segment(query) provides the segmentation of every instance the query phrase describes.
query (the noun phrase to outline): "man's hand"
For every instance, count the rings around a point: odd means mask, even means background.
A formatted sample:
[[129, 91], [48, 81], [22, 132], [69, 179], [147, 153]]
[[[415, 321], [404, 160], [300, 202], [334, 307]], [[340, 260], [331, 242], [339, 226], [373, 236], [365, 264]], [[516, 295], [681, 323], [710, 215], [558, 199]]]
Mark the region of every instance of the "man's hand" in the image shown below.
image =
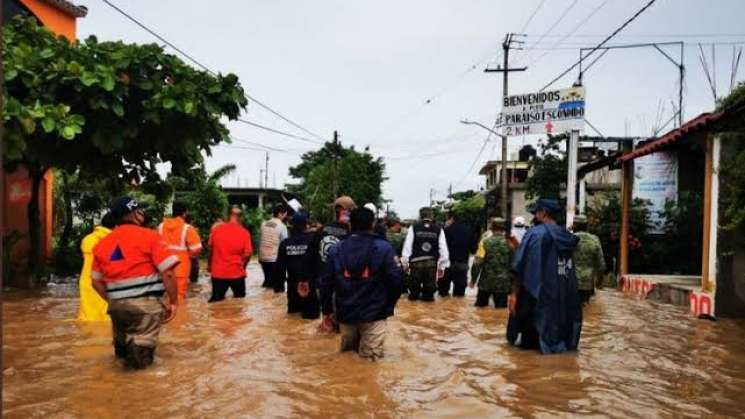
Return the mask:
[[437, 272], [436, 277], [438, 280], [443, 278], [445, 274], [445, 270], [443, 269], [438, 269]]
[[509, 314], [513, 316], [516, 312], [517, 300], [517, 295], [514, 291], [508, 295], [507, 305]]
[[476, 283], [473, 281], [472, 280], [469, 284], [469, 288], [473, 289], [475, 287]]
[[334, 321], [332, 315], [328, 314], [330, 315], [324, 315], [321, 323], [319, 327], [320, 332], [325, 333], [329, 333], [333, 331], [334, 329]]
[[299, 281], [297, 287], [297, 291], [300, 296], [304, 298], [308, 297], [310, 293], [310, 289], [309, 282], [307, 281]]
[[166, 307], [165, 316], [165, 317], [163, 321], [164, 324], [170, 322], [175, 317], [177, 310], [177, 305], [171, 302], [170, 301]]

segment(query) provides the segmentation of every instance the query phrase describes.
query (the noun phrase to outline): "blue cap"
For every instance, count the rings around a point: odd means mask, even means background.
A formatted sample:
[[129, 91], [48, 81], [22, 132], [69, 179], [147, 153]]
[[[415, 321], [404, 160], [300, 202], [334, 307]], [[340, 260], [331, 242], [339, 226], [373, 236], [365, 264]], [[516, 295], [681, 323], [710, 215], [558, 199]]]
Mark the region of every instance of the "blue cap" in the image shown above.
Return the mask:
[[539, 198], [529, 211], [533, 214], [540, 210], [543, 210], [551, 214], [555, 214], [560, 212], [561, 208], [558, 199], [543, 198]]
[[297, 212], [292, 216], [292, 221], [293, 225], [296, 225], [307, 224], [308, 220], [308, 216], [306, 213], [302, 212]]
[[113, 216], [118, 218], [128, 214], [138, 209], [146, 209], [147, 205], [139, 202], [135, 199], [131, 197], [127, 196], [123, 196], [118, 198], [113, 201], [110, 207], [110, 212]]

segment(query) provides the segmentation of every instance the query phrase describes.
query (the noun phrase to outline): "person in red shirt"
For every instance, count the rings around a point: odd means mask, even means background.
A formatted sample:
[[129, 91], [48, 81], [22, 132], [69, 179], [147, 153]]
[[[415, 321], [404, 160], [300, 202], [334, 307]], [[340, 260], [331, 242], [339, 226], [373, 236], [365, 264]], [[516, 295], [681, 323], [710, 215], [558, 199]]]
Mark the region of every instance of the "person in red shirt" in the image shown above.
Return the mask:
[[[140, 369], [152, 364], [161, 326], [175, 317], [177, 298], [177, 288], [174, 271], [179, 259], [167, 247], [157, 232], [143, 227], [145, 220], [144, 207], [131, 197], [121, 197], [113, 202], [110, 211], [117, 225], [110, 234], [103, 238], [94, 248], [91, 275], [93, 287], [109, 305], [108, 312], [112, 321], [113, 340], [116, 357], [125, 359], [127, 367]], [[163, 299], [164, 293], [168, 295], [168, 304]]]
[[208, 243], [210, 250], [210, 270], [212, 286], [212, 292], [209, 303], [223, 300], [228, 289], [232, 290], [234, 298], [245, 298], [245, 291], [246, 265], [250, 259], [253, 252], [252, 242], [250, 233], [240, 223], [240, 210], [232, 209], [229, 221], [215, 226], [210, 235]]

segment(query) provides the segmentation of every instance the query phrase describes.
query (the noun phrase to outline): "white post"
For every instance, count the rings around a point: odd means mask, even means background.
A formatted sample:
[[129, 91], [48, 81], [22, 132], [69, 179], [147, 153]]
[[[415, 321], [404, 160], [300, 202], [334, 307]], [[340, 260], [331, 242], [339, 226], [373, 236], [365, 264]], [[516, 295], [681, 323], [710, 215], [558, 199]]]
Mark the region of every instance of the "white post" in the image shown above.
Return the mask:
[[570, 134], [570, 138], [567, 145], [568, 172], [567, 177], [567, 191], [566, 196], [567, 200], [566, 209], [566, 227], [570, 228], [573, 224], [576, 211], [576, 198], [577, 176], [578, 154], [579, 130], [572, 130]]
[[585, 215], [586, 215], [586, 180], [584, 176], [580, 181], [579, 186], [579, 213]]

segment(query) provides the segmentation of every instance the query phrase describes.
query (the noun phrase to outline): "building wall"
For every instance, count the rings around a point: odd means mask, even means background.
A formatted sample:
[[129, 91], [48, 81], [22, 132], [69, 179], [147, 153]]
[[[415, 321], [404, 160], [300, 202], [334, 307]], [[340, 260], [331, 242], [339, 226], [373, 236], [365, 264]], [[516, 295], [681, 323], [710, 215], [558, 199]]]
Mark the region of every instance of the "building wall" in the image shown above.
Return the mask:
[[[12, 248], [12, 257], [14, 262], [20, 262], [26, 256], [28, 249], [28, 228], [27, 205], [28, 201], [24, 196], [30, 197], [30, 181], [26, 170], [22, 167], [11, 173], [6, 173], [3, 189], [3, 234], [18, 231], [24, 238]], [[38, 18], [41, 23], [55, 33], [71, 40], [76, 39], [76, 18], [71, 16], [41, 0], [19, 0], [22, 4]], [[53, 194], [54, 180], [53, 173], [50, 169], [45, 175], [40, 187], [39, 195], [40, 199], [41, 226], [43, 249], [44, 256], [48, 258], [52, 255], [53, 211]]]
[[45, 26], [57, 34], [64, 36], [70, 40], [76, 40], [76, 19], [62, 12], [58, 9], [41, 0], [20, 0], [41, 22]]

